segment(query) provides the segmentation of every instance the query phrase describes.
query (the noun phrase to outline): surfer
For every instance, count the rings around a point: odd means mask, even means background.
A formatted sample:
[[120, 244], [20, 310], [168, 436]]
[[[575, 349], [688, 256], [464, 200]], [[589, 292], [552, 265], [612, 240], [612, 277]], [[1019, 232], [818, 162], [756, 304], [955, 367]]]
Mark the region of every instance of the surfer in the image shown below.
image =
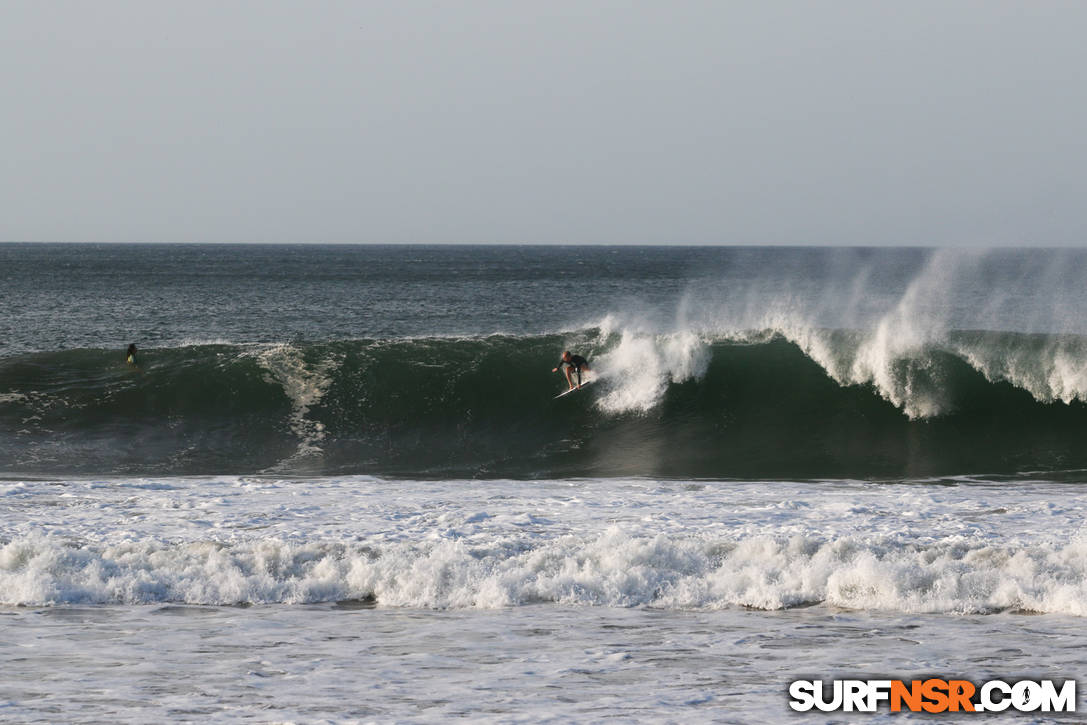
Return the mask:
[[126, 361], [129, 365], [136, 366], [138, 365], [137, 352], [137, 347], [135, 343], [131, 343], [127, 348], [126, 357]]
[[574, 387], [571, 373], [576, 371], [577, 377], [577, 386], [580, 390], [582, 384], [581, 375], [582, 369], [589, 373], [592, 369], [589, 367], [585, 358], [579, 355], [574, 355], [568, 350], [563, 352], [562, 358], [558, 366], [551, 371], [556, 373], [560, 368], [564, 368], [564, 372], [571, 391]]

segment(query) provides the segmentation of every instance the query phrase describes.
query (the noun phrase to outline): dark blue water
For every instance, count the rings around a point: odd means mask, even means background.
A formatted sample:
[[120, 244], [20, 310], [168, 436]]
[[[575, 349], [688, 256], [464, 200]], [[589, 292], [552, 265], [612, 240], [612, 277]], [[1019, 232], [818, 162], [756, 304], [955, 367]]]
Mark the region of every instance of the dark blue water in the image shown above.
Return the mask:
[[[389, 476], [538, 477], [633, 475], [697, 477], [881, 478], [1086, 469], [1087, 325], [1087, 254], [1077, 251], [761, 248], [84, 245], [0, 244], [0, 472], [21, 474], [366, 473]], [[566, 347], [589, 356], [599, 383], [583, 392], [554, 401], [564, 382], [550, 370]], [[125, 365], [123, 351], [130, 341], [141, 346], [139, 366]]]
[[926, 257], [923, 251], [637, 247], [222, 245], [100, 245], [0, 244], [0, 302], [7, 311], [0, 320], [0, 350], [6, 353], [84, 348], [113, 349], [134, 340], [145, 345], [179, 345], [189, 341], [272, 342], [443, 335], [526, 334], [573, 329], [613, 312], [633, 310], [656, 317], [673, 315], [682, 295], [693, 285], [720, 291], [755, 283], [777, 291], [800, 286], [817, 293], [826, 282], [878, 262], [880, 293], [900, 293]]
[[704, 266], [729, 266], [720, 250], [678, 250], [651, 248], [468, 247], [195, 245], [7, 245], [0, 245], [0, 300], [8, 311], [0, 321], [0, 343], [5, 353], [83, 348], [117, 348], [134, 339], [144, 345], [179, 345], [187, 341], [272, 342], [509, 332], [515, 334], [563, 329], [623, 304], [669, 305]]

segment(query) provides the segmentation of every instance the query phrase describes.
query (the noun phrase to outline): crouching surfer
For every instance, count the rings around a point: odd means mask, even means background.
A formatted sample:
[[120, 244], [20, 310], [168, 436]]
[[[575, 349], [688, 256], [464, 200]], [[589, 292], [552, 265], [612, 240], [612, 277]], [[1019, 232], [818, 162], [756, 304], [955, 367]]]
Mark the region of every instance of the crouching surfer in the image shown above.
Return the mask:
[[563, 369], [570, 389], [574, 389], [573, 374], [576, 373], [577, 381], [577, 388], [581, 389], [582, 383], [581, 372], [583, 370], [587, 372], [591, 372], [591, 368], [587, 365], [587, 360], [582, 356], [573, 354], [568, 350], [563, 352], [562, 358], [558, 366], [551, 371], [556, 372], [561, 368]]

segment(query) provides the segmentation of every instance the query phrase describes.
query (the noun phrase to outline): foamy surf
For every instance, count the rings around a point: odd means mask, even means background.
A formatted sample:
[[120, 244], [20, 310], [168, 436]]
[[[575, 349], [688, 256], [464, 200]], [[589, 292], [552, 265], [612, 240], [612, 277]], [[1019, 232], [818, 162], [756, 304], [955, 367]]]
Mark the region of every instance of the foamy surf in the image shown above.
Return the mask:
[[[16, 514], [5, 524], [0, 552], [0, 604], [24, 606], [88, 604], [295, 604], [358, 600], [382, 606], [434, 609], [488, 609], [539, 604], [696, 610], [742, 607], [770, 610], [816, 605], [858, 610], [915, 613], [1041, 612], [1087, 616], [1087, 537], [1082, 526], [1087, 504], [1078, 499], [1052, 500], [1058, 485], [1021, 483], [1007, 488], [966, 480], [951, 486], [914, 483], [890, 493], [885, 487], [842, 482], [821, 484], [623, 481], [455, 483], [340, 479], [301, 481], [253, 479], [165, 479], [153, 481], [22, 482], [5, 490], [5, 505]], [[66, 524], [46, 523], [43, 503], [65, 511]]]
[[177, 603], [202, 605], [293, 604], [345, 601], [374, 601], [377, 605], [431, 609], [496, 608], [547, 603], [574, 606], [637, 607], [688, 610], [740, 607], [769, 610], [819, 604], [847, 609], [917, 613], [987, 614], [1004, 611], [1087, 615], [1087, 544], [1015, 547], [967, 542], [954, 538], [926, 543], [844, 538], [832, 540], [798, 535], [790, 538], [758, 537], [747, 539], [631, 535], [616, 525], [595, 536], [534, 543], [494, 541], [485, 553], [453, 540], [415, 546], [348, 542], [295, 543], [272, 539], [243, 543], [211, 541], [171, 544], [151, 540], [103, 547], [34, 538], [13, 540], [0, 548], [0, 604], [20, 606]]
[[319, 455], [322, 451], [320, 444], [325, 436], [325, 424], [308, 418], [311, 407], [317, 404], [325, 394], [332, 381], [332, 374], [342, 362], [342, 356], [328, 353], [316, 362], [308, 362], [303, 358], [304, 351], [295, 346], [285, 345], [276, 345], [259, 350], [257, 357], [261, 364], [268, 372], [266, 380], [280, 385], [291, 403], [289, 422], [290, 431], [299, 439], [298, 449], [294, 455], [278, 464], [275, 468], [289, 467], [292, 463], [305, 457]]

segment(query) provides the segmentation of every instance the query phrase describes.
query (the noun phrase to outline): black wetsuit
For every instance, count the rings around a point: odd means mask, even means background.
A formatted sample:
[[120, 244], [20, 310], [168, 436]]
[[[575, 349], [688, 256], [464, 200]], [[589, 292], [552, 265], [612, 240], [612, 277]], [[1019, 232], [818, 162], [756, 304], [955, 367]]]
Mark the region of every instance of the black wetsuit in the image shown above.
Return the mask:
[[559, 366], [560, 370], [564, 365], [569, 365], [577, 375], [578, 384], [580, 387], [581, 381], [581, 370], [582, 366], [587, 367], [587, 361], [584, 357], [577, 355], [571, 355], [570, 360], [560, 360]]
[[561, 360], [559, 364], [560, 368], [565, 365], [573, 367], [576, 372], [580, 372], [582, 366], [587, 366], [587, 361], [584, 357], [577, 355], [572, 355], [569, 361], [565, 360]]

